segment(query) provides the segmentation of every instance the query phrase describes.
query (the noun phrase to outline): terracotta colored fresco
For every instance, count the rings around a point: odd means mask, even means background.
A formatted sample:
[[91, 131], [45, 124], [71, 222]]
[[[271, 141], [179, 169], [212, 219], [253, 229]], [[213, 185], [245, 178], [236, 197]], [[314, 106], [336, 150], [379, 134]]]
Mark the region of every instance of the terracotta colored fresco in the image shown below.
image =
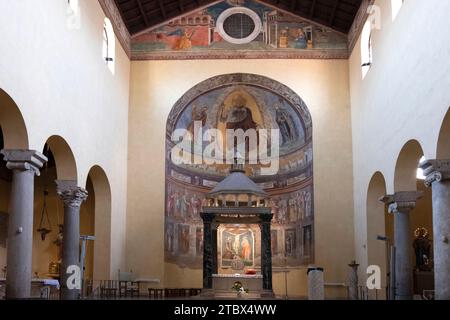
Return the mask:
[[[272, 8], [253, 0], [245, 0], [243, 1], [225, 1], [217, 3], [189, 15], [172, 20], [166, 24], [139, 35], [132, 39], [132, 55], [137, 58], [153, 54], [169, 54], [190, 53], [228, 54], [236, 50], [241, 54], [246, 52], [291, 53], [302, 51], [312, 52], [321, 51], [322, 56], [326, 50], [347, 52], [347, 37], [344, 35], [296, 16]], [[226, 9], [242, 7], [252, 10], [260, 19], [261, 27], [255, 39], [247, 43], [241, 44], [235, 44], [225, 40], [219, 30], [217, 23], [219, 17]], [[255, 26], [249, 26], [250, 30], [254, 30]]]

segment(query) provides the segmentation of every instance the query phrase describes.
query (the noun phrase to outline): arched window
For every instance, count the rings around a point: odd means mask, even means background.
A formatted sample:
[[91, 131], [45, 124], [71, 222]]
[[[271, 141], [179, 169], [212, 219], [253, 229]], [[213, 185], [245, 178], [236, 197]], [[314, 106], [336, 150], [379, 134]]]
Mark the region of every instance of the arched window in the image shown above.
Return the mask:
[[79, 0], [68, 0], [68, 3], [69, 7], [74, 15], [78, 15], [79, 9]]
[[[417, 169], [417, 173], [416, 176], [418, 180], [425, 180], [426, 177], [424, 175], [424, 171], [420, 167]], [[426, 161], [426, 160], [425, 156], [422, 156], [421, 160], [420, 158], [419, 164], [420, 164], [425, 161]]]
[[104, 22], [103, 31], [103, 57], [105, 62], [112, 73], [114, 74], [115, 70], [115, 37], [112, 25], [109, 19], [105, 18]]
[[404, 2], [404, 0], [391, 0], [392, 14], [392, 20], [394, 21], [398, 14]]
[[361, 36], [361, 58], [362, 74], [362, 78], [364, 79], [368, 72], [372, 64], [372, 56], [373, 58], [372, 51], [372, 32], [371, 21], [369, 20], [365, 23]]

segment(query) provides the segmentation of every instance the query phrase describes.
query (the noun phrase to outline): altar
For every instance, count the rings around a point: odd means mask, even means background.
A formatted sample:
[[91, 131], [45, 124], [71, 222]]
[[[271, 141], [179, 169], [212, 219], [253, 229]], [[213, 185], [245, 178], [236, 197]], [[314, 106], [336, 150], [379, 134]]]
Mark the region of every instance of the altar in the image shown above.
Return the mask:
[[231, 299], [236, 298], [237, 292], [231, 289], [236, 283], [240, 283], [245, 290], [249, 290], [245, 296], [248, 299], [260, 299], [264, 296], [263, 291], [263, 275], [251, 275], [229, 274], [212, 274], [212, 290], [215, 298], [220, 298]]
[[[204, 242], [203, 251], [203, 288], [202, 297], [232, 299], [237, 297], [236, 285], [249, 292], [242, 296], [249, 299], [270, 298], [274, 296], [272, 286], [271, 222], [273, 217], [271, 209], [268, 205], [268, 194], [245, 174], [244, 166], [235, 159], [229, 175], [221, 182], [207, 195], [208, 205], [202, 208], [201, 216], [204, 224], [203, 233]], [[243, 245], [241, 250], [229, 243], [226, 252], [228, 260], [232, 260], [232, 264], [237, 263], [242, 267], [233, 267], [234, 273], [219, 273], [218, 264], [218, 229], [220, 225], [231, 225], [238, 226], [242, 224], [256, 224], [260, 226], [261, 236], [260, 274], [242, 274], [245, 268], [255, 268], [254, 261], [251, 257], [250, 240], [243, 233], [241, 238], [236, 239]]]

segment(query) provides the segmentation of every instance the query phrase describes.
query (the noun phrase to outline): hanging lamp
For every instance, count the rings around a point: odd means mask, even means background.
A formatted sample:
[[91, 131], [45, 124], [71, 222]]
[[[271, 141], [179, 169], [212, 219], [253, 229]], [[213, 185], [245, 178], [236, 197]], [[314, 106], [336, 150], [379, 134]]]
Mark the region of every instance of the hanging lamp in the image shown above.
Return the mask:
[[[40, 233], [42, 241], [45, 241], [47, 234], [51, 233], [51, 226], [47, 205], [47, 198], [49, 194], [47, 187], [47, 179], [48, 161], [44, 166], [44, 173], [42, 178], [43, 180], [43, 205], [39, 227], [36, 231]], [[45, 152], [47, 157], [48, 157], [49, 151], [49, 147], [47, 144]], [[46, 226], [45, 224], [46, 221]]]

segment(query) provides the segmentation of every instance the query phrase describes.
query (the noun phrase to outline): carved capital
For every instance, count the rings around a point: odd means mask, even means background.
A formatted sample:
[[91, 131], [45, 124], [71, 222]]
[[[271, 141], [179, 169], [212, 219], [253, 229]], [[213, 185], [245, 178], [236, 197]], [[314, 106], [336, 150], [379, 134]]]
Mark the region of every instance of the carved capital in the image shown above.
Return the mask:
[[399, 213], [397, 212], [407, 213], [415, 208], [417, 200], [423, 197], [423, 192], [411, 191], [406, 192], [398, 192], [392, 195], [387, 195], [381, 198], [380, 201], [385, 203], [388, 207], [388, 212], [391, 213]]
[[1, 150], [0, 154], [2, 154], [4, 159], [7, 163], [7, 168], [11, 170], [28, 171], [33, 171], [38, 177], [40, 174], [40, 170], [43, 166], [48, 160], [44, 155], [36, 151], [32, 150]]
[[424, 182], [427, 187], [429, 187], [435, 182], [440, 182], [444, 180], [450, 180], [450, 160], [427, 160], [420, 164], [420, 167], [423, 171], [426, 178]]
[[56, 180], [57, 188], [57, 193], [62, 200], [66, 206], [74, 208], [80, 207], [82, 203], [87, 199], [88, 193], [86, 190], [77, 186], [76, 181]]

